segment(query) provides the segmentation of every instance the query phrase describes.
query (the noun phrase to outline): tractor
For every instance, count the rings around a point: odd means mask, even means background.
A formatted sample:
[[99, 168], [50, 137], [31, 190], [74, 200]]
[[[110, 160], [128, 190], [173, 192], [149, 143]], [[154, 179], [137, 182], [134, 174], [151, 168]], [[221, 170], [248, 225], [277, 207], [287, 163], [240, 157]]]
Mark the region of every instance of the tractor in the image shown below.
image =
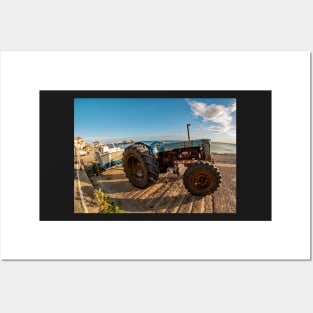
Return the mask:
[[187, 168], [183, 175], [183, 180], [185, 188], [193, 195], [204, 196], [211, 194], [217, 190], [221, 183], [221, 176], [219, 170], [215, 167], [213, 158], [211, 154], [211, 139], [206, 139], [190, 140], [188, 128], [188, 141], [166, 142], [154, 141], [156, 142], [137, 142], [127, 147], [124, 151], [122, 160], [125, 173], [130, 182], [136, 187], [144, 189], [156, 183], [159, 177], [159, 173], [168, 171], [173, 173], [178, 174], [182, 165]]

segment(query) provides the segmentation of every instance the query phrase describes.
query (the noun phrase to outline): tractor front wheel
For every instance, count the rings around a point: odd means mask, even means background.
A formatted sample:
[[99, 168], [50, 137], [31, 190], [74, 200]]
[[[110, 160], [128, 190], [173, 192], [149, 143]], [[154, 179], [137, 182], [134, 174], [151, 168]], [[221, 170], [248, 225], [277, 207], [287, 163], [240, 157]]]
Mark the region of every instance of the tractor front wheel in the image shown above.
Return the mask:
[[190, 192], [195, 195], [203, 196], [211, 194], [217, 190], [220, 185], [221, 181], [221, 177], [220, 173], [216, 167], [208, 162], [204, 161], [199, 161], [194, 163], [188, 167], [184, 174], [183, 179], [186, 189]]
[[141, 188], [145, 188], [155, 183], [159, 176], [159, 172], [158, 165], [153, 153], [146, 145], [140, 144], [134, 144], [129, 147], [125, 149], [123, 157], [123, 165], [125, 173], [130, 182], [136, 187]]

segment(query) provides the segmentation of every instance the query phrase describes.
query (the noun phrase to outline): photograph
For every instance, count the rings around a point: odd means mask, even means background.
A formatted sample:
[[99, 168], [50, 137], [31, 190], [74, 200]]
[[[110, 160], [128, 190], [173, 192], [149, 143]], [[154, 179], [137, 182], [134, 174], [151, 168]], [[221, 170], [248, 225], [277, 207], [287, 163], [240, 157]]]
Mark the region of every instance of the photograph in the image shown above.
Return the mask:
[[100, 214], [221, 214], [237, 214], [236, 201], [236, 98], [152, 98], [74, 97], [74, 182], [73, 213]]

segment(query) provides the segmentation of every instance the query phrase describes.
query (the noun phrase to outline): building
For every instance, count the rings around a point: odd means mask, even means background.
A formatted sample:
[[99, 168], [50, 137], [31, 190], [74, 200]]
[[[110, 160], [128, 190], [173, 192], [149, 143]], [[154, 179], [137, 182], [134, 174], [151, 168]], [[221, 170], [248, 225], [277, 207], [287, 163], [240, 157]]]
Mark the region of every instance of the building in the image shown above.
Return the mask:
[[80, 137], [74, 137], [74, 146], [78, 148], [79, 149], [85, 149], [86, 147], [86, 141]]

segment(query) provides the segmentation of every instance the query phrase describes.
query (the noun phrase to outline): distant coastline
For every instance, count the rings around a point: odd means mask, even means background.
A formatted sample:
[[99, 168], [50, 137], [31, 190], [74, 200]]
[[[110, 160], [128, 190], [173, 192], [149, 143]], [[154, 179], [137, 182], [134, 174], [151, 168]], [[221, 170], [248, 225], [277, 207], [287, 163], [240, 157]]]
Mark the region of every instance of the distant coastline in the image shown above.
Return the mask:
[[[211, 151], [212, 153], [223, 154], [236, 154], [236, 143], [217, 142], [213, 141], [211, 143]], [[135, 140], [127, 140], [119, 141], [115, 140], [109, 141], [107, 140], [102, 142], [98, 141], [97, 142], [98, 144], [105, 143], [109, 143], [113, 142], [117, 143], [120, 147], [120, 148], [124, 149], [135, 142]], [[181, 140], [164, 140], [163, 142], [167, 143], [178, 142], [183, 141]], [[153, 141], [149, 140], [141, 140], [139, 141], [149, 142], [153, 142], [154, 140]], [[94, 141], [93, 144], [95, 143]]]

